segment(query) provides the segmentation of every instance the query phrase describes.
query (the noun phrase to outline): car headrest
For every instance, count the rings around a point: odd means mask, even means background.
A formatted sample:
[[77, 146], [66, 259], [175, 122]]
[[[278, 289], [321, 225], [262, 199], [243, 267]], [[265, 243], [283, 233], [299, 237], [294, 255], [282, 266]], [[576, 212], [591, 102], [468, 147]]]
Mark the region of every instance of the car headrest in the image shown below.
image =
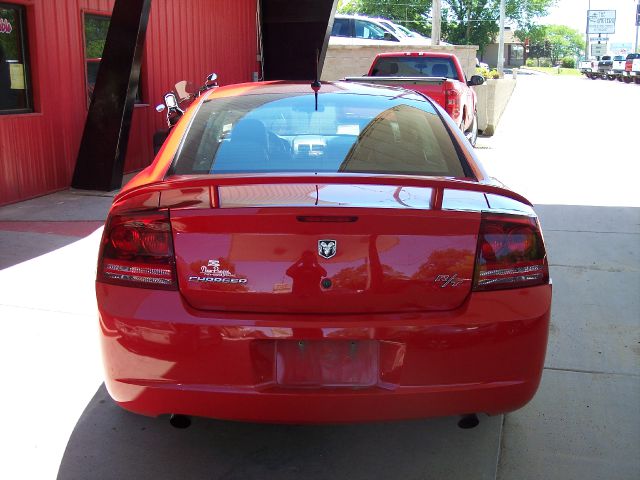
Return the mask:
[[432, 76], [437, 77], [447, 77], [449, 72], [449, 67], [447, 64], [441, 63], [437, 63], [439, 64], [434, 64], [432, 68]]
[[267, 133], [264, 124], [258, 120], [252, 119], [244, 119], [235, 125], [232, 131], [231, 138], [231, 142], [244, 142], [267, 143]]

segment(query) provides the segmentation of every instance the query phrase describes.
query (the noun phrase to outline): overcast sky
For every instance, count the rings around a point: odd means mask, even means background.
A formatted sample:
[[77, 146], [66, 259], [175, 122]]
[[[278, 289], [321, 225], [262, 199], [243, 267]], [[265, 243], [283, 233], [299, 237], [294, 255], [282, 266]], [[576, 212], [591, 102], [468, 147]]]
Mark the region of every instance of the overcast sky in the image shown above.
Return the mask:
[[552, 9], [550, 15], [540, 20], [540, 23], [549, 24], [557, 24], [566, 25], [576, 29], [584, 33], [586, 29], [586, 17], [590, 2], [592, 10], [616, 10], [616, 33], [610, 36], [610, 42], [635, 43], [635, 15], [637, 0], [559, 0], [557, 6]]

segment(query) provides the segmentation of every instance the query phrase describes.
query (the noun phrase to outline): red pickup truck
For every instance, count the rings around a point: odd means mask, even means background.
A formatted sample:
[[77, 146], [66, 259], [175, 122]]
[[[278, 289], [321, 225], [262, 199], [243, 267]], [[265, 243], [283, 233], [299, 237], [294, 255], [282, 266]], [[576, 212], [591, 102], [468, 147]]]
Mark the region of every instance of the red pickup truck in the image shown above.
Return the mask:
[[377, 54], [366, 77], [348, 77], [344, 80], [350, 81], [397, 86], [417, 91], [429, 97], [443, 107], [463, 132], [472, 145], [475, 145], [478, 133], [477, 118], [477, 99], [475, 91], [469, 87], [484, 84], [484, 77], [474, 74], [468, 82], [459, 61], [455, 55], [450, 53], [422, 52], [399, 52]]

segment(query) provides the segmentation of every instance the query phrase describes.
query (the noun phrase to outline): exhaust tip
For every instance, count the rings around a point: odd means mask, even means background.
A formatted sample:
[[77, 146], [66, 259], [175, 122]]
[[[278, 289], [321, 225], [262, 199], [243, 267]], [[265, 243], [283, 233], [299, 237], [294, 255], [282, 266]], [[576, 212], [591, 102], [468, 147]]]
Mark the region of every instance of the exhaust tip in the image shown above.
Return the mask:
[[189, 416], [178, 414], [171, 414], [169, 420], [170, 424], [175, 428], [180, 429], [184, 429], [188, 428], [191, 424], [191, 419]]
[[470, 429], [474, 428], [479, 425], [479, 420], [476, 414], [468, 414], [462, 416], [458, 423], [458, 427], [462, 429]]

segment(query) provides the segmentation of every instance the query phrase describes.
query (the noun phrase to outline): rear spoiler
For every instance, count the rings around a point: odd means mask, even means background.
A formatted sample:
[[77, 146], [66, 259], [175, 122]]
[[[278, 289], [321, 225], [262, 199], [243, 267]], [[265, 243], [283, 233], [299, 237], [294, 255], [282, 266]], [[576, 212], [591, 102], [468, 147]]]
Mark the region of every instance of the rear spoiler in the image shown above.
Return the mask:
[[441, 209], [445, 189], [478, 192], [487, 195], [492, 194], [514, 200], [528, 206], [533, 206], [526, 198], [496, 183], [487, 183], [442, 177], [427, 177], [396, 175], [390, 176], [350, 173], [343, 174], [297, 175], [288, 174], [260, 176], [239, 174], [215, 175], [196, 175], [174, 176], [162, 181], [136, 187], [118, 194], [114, 200], [114, 211], [123, 208], [127, 210], [141, 210], [163, 208], [210, 208], [220, 204], [219, 189], [226, 186], [273, 185], [283, 184], [332, 185], [382, 185], [402, 187], [420, 187], [433, 189], [431, 203], [434, 210]]
[[387, 76], [363, 76], [359, 77], [346, 77], [341, 81], [369, 84], [379, 84], [391, 86], [402, 86], [404, 87], [408, 85], [441, 85], [448, 80], [446, 77], [409, 77]]

